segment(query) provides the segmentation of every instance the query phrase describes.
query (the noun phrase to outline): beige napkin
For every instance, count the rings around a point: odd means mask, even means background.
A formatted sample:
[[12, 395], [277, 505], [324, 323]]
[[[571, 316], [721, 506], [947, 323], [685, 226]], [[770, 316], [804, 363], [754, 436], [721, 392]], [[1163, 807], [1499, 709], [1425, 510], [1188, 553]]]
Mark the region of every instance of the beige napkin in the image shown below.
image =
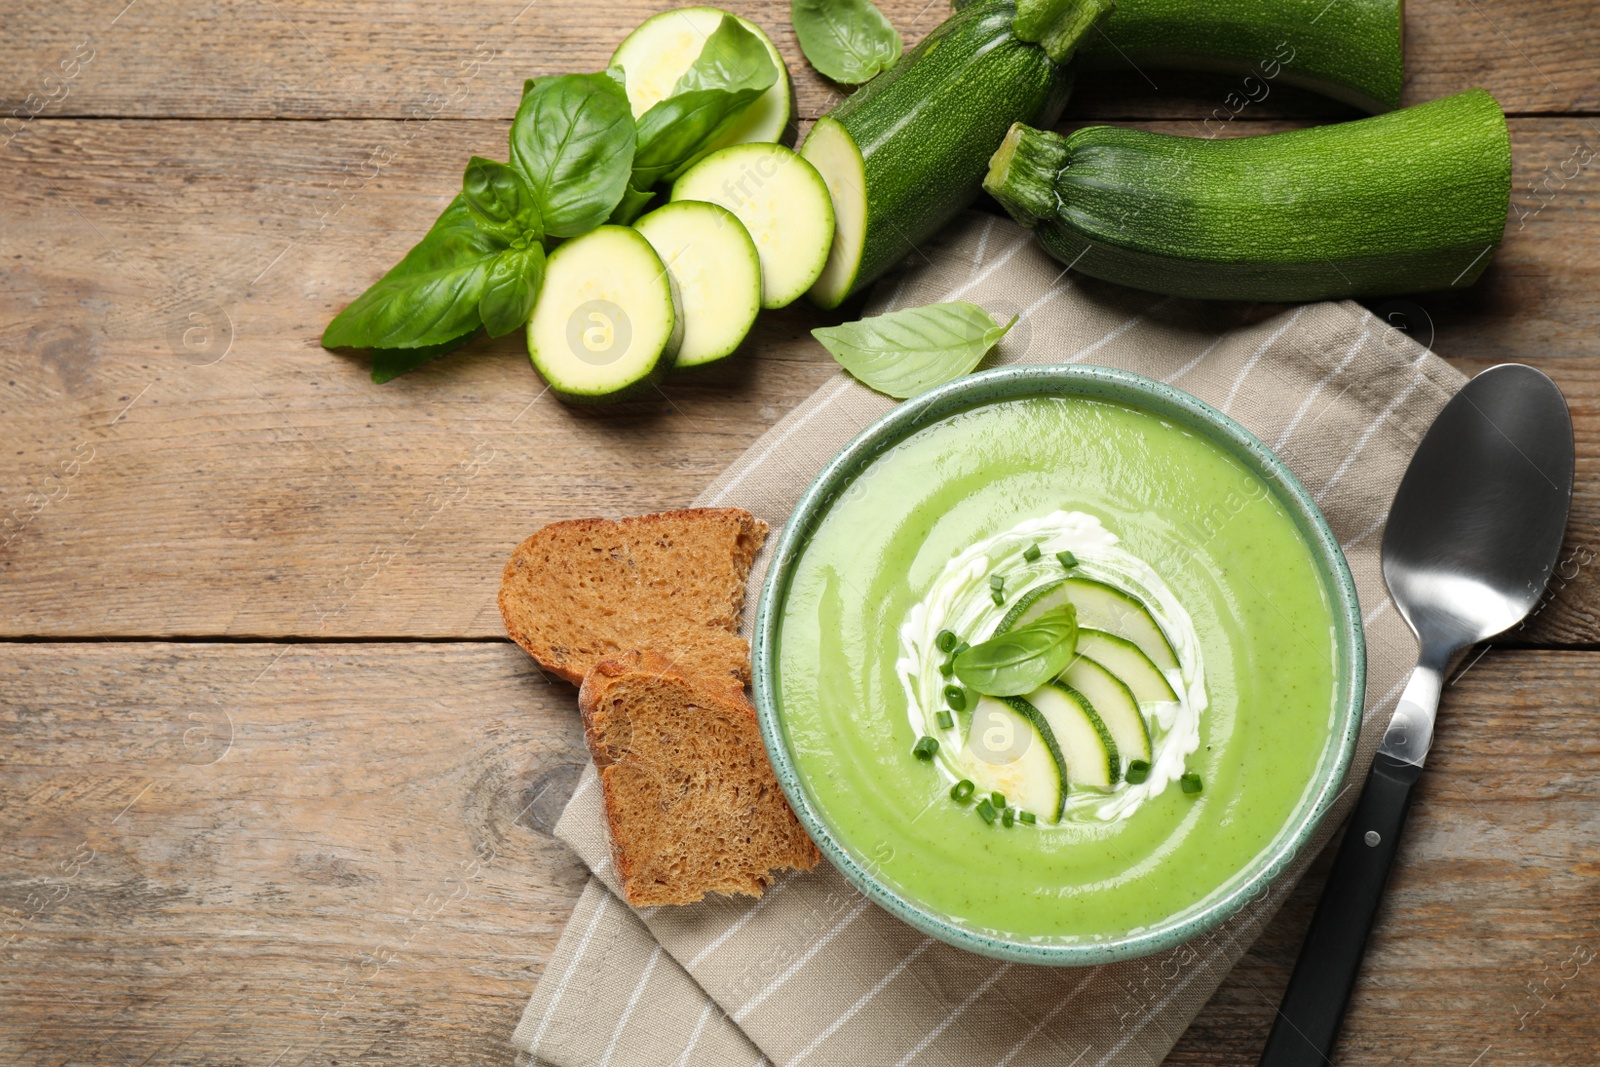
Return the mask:
[[[633, 910], [619, 899], [593, 767], [587, 769], [556, 830], [595, 872], [513, 1036], [522, 1061], [573, 1067], [726, 1065], [986, 1065], [1012, 1067], [1159, 1063], [1258, 933], [1353, 804], [1357, 790], [1346, 788], [1314, 843], [1271, 891], [1217, 930], [1155, 957], [1088, 969], [1048, 968], [992, 961], [930, 940], [871, 904], [826, 862], [810, 873], [782, 875], [762, 899], [719, 899], [688, 907]], [[868, 313], [959, 298], [978, 303], [999, 318], [1022, 316], [989, 363], [1092, 363], [1124, 368], [1175, 384], [1232, 415], [1281, 453], [1317, 501], [1343, 544], [1358, 586], [1369, 641], [1366, 718], [1350, 782], [1360, 783], [1416, 652], [1413, 639], [1387, 597], [1378, 566], [1382, 518], [1419, 436], [1464, 379], [1459, 373], [1352, 302], [1247, 309], [1164, 298], [1093, 282], [1065, 272], [1010, 221], [973, 214], [954, 225], [906, 272], [879, 287]], [[698, 505], [742, 505], [779, 528], [813, 475], [841, 446], [895, 404], [839, 373], [761, 438], [700, 496]], [[748, 604], [755, 604], [768, 560], [764, 551], [751, 572]]]

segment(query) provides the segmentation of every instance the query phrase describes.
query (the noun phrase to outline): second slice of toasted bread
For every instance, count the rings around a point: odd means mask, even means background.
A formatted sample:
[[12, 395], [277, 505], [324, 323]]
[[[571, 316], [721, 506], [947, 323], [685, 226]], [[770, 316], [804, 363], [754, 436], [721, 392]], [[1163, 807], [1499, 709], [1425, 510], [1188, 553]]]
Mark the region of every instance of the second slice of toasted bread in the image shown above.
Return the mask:
[[600, 776], [613, 845], [613, 856], [628, 902], [637, 907], [697, 902], [709, 892], [760, 896], [776, 869], [812, 869], [821, 857], [789, 807], [767, 758], [754, 711], [740, 693], [702, 684], [672, 668], [663, 657], [648, 652], [600, 662], [584, 681], [579, 697], [586, 739]]

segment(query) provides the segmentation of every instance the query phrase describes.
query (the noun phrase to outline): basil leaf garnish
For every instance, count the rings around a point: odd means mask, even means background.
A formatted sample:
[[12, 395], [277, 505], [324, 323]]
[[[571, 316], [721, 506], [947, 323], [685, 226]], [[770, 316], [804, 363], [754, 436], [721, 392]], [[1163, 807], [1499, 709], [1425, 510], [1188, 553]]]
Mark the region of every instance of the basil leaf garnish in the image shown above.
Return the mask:
[[825, 76], [846, 85], [860, 85], [895, 63], [902, 53], [901, 38], [890, 22], [870, 0], [791, 0], [791, 19], [802, 50], [808, 61]]
[[1076, 652], [1078, 629], [1075, 611], [1070, 604], [1047, 612], [1031, 623], [1001, 633], [956, 655], [953, 663], [955, 675], [966, 685], [982, 694], [999, 697], [1024, 695], [1058, 676], [1069, 666]]
[[489, 336], [498, 337], [512, 332], [526, 324], [532, 313], [543, 281], [546, 259], [542, 246], [535, 241], [523, 247], [509, 249], [498, 256], [490, 266], [479, 306], [481, 320]]
[[529, 184], [515, 169], [507, 164], [474, 156], [469, 162], [463, 176], [463, 197], [481, 228], [500, 234], [509, 241], [521, 236], [537, 240], [543, 237], [543, 223], [539, 205]]
[[964, 302], [949, 302], [901, 310], [837, 326], [812, 329], [812, 334], [849, 373], [870, 387], [889, 396], [904, 399], [969, 373], [1016, 322], [1015, 318], [1002, 327], [980, 306]]
[[633, 162], [633, 188], [646, 190], [663, 180], [675, 177], [777, 80], [778, 70], [763, 42], [733, 17], [725, 15], [693, 64], [680, 76], [671, 93], [648, 109], [637, 121], [637, 149]]
[[413, 348], [376, 348], [372, 350], [371, 380], [377, 384], [382, 384], [462, 347], [478, 335], [475, 329], [458, 338], [435, 345]]
[[540, 212], [545, 237], [571, 237], [581, 235], [604, 223], [623, 196], [633, 165], [636, 137], [631, 108], [622, 85], [609, 73], [563, 75], [533, 80], [522, 99], [510, 132], [511, 161], [527, 182]]
[[396, 348], [408, 349], [435, 346], [470, 335], [480, 326], [479, 303], [492, 262], [508, 245], [504, 238], [480, 228], [463, 196], [458, 195], [417, 245], [391, 270], [330, 322], [322, 337], [323, 347]]

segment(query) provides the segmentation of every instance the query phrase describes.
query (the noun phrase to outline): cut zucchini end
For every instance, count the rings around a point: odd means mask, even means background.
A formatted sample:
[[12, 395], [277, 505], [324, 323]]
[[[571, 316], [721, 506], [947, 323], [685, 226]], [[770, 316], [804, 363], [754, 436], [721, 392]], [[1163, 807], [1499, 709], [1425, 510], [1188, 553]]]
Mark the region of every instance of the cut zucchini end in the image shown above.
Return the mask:
[[[698, 58], [706, 40], [728, 12], [706, 5], [662, 12], [644, 21], [620, 44], [610, 62], [624, 69], [629, 100], [636, 119], [671, 92], [679, 77]], [[757, 24], [734, 14], [739, 23], [763, 42], [778, 70], [778, 78], [768, 90], [755, 100], [713, 146], [712, 150], [743, 142], [780, 142], [790, 125], [793, 93], [786, 66], [775, 45]]]
[[683, 331], [667, 270], [645, 236], [630, 227], [606, 225], [567, 242], [551, 253], [541, 294], [526, 330], [531, 362], [559, 398], [574, 404], [608, 404], [639, 395], [671, 367]]
[[760, 262], [763, 308], [785, 307], [812, 286], [827, 262], [834, 229], [834, 213], [827, 186], [812, 164], [790, 149], [771, 143], [747, 143], [725, 148], [704, 158], [682, 175], [673, 186], [672, 201], [699, 200], [722, 206], [739, 218], [756, 246]]
[[835, 119], [825, 116], [815, 124], [801, 149], [801, 155], [813, 164], [827, 188], [834, 212], [834, 233], [827, 261], [822, 272], [808, 294], [813, 303], [824, 309], [834, 309], [850, 295], [858, 275], [865, 241], [867, 212], [864, 163], [859, 149], [845, 127]]
[[634, 226], [650, 242], [671, 276], [684, 328], [675, 366], [681, 369], [702, 366], [722, 360], [735, 352], [755, 321], [761, 305], [761, 276], [758, 251], [746, 228], [733, 213], [714, 203], [683, 199], [665, 205], [635, 221]]

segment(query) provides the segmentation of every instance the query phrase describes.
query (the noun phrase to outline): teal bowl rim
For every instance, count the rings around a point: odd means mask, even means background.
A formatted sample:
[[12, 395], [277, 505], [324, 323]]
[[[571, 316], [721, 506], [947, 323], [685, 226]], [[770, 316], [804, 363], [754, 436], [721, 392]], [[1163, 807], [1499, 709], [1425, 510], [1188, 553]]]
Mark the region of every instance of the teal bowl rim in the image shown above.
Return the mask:
[[[798, 501], [775, 547], [763, 585], [752, 640], [753, 691], [760, 729], [778, 781], [801, 823], [831, 863], [872, 901], [919, 931], [947, 943], [989, 957], [1030, 964], [1064, 966], [1099, 965], [1161, 952], [1216, 928], [1266, 891], [1312, 838], [1335, 798], [1348, 771], [1361, 725], [1365, 685], [1366, 650], [1357, 592], [1341, 547], [1306, 489], [1271, 449], [1232, 418], [1188, 393], [1130, 371], [1088, 365], [1034, 365], [993, 369], [956, 380], [903, 403], [862, 431], [821, 470]], [[925, 427], [960, 411], [1008, 398], [1050, 396], [1086, 396], [1139, 408], [1201, 435], [1237, 458], [1273, 489], [1309, 543], [1333, 608], [1338, 664], [1332, 740], [1316, 773], [1316, 787], [1264, 852], [1204, 904], [1116, 938], [1051, 941], [1017, 939], [962, 926], [898, 893], [856, 861], [812, 803], [790, 755], [775, 699], [774, 672], [780, 603], [809, 534], [826, 515], [837, 494], [884, 451]]]

